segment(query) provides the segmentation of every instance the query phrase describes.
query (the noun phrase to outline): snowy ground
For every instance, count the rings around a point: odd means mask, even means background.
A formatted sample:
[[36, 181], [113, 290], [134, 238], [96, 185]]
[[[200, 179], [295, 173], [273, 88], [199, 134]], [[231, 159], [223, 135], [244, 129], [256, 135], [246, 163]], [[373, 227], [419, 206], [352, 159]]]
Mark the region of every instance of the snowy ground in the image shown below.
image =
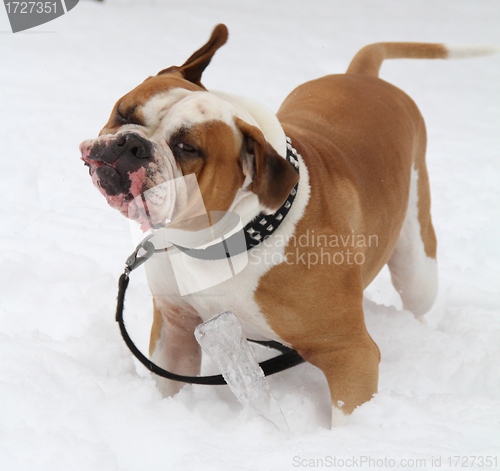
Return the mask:
[[[356, 459], [343, 465], [376, 469], [428, 468], [439, 469], [498, 469], [500, 465], [499, 279], [500, 56], [463, 61], [396, 61], [384, 64], [381, 76], [407, 91], [420, 106], [430, 131], [428, 159], [433, 195], [433, 214], [439, 242], [440, 286], [438, 302], [423, 325], [402, 309], [385, 271], [367, 291], [366, 312], [368, 326], [382, 353], [379, 395], [354, 413], [348, 426], [327, 430], [329, 405], [326, 384], [317, 370], [307, 364], [271, 378], [269, 382], [292, 430], [290, 436], [277, 432], [259, 418], [247, 416], [226, 387], [185, 387], [177, 397], [162, 400], [149, 373], [135, 363], [123, 343], [113, 319], [116, 283], [132, 244], [127, 222], [109, 207], [93, 187], [79, 158], [78, 143], [97, 134], [117, 98], [148, 76], [169, 65], [178, 64], [203, 43], [216, 23], [228, 23], [231, 38], [206, 71], [204, 83], [209, 87], [258, 98], [275, 110], [288, 92], [299, 83], [324, 74], [344, 71], [351, 57], [362, 45], [379, 40], [439, 41], [454, 44], [500, 44], [500, 3], [493, 0], [408, 1], [256, 0], [244, 3], [237, 0], [148, 2], [108, 0], [103, 3], [82, 1], [71, 13], [23, 34], [10, 34], [6, 14], [0, 11], [0, 115], [2, 224], [1, 229], [0, 367], [0, 470], [129, 470], [287, 470], [340, 465], [332, 459]], [[146, 349], [151, 313], [147, 286], [142, 273], [134, 274], [127, 305], [128, 321], [142, 348]]]

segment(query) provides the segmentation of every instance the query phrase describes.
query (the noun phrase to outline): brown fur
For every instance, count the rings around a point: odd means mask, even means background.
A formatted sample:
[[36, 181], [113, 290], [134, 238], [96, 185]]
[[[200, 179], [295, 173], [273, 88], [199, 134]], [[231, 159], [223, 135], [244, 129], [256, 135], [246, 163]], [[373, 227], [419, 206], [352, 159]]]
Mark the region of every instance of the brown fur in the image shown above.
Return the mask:
[[[361, 75], [330, 76], [304, 84], [290, 94], [277, 113], [281, 123], [303, 157], [310, 175], [311, 193], [308, 209], [296, 229], [296, 234], [304, 234], [313, 227], [316, 233], [347, 235], [352, 233], [378, 236], [378, 247], [368, 247], [364, 254], [367, 261], [362, 265], [333, 266], [320, 264], [312, 267], [299, 264], [292, 267], [280, 265], [273, 268], [261, 279], [255, 296], [270, 326], [308, 360], [324, 371], [329, 383], [334, 405], [339, 399], [345, 403], [343, 410], [349, 412], [376, 393], [379, 355], [378, 349], [366, 331], [362, 310], [363, 291], [389, 259], [397, 241], [406, 213], [410, 172], [414, 162], [423, 157], [425, 146], [425, 133], [423, 120], [413, 101], [399, 89], [379, 79]], [[287, 250], [293, 255], [294, 250], [312, 252], [310, 247], [288, 246]], [[323, 247], [334, 255], [335, 248]]]
[[109, 119], [98, 135], [111, 134], [115, 134], [125, 123], [120, 118], [118, 112], [118, 108], [124, 113], [130, 112], [130, 110], [135, 110], [135, 118], [141, 125], [144, 121], [140, 109], [148, 100], [162, 91], [167, 91], [172, 88], [178, 87], [194, 91], [204, 90], [201, 87], [187, 81], [178, 72], [173, 74], [154, 76], [147, 79], [141, 84], [121, 98], [115, 105]]
[[241, 167], [239, 157], [241, 142], [235, 142], [234, 133], [228, 125], [219, 121], [212, 121], [191, 127], [189, 135], [204, 154], [203, 158], [196, 158], [180, 163], [184, 175], [195, 174], [203, 197], [203, 201], [208, 214], [213, 211], [227, 211], [231, 205], [237, 192], [243, 185], [244, 177]]
[[238, 118], [235, 118], [236, 125], [242, 133], [244, 137], [244, 147], [242, 153], [242, 158], [250, 162], [252, 169], [252, 181], [248, 189], [258, 196], [260, 203], [272, 212], [278, 210], [284, 202], [299, 179], [298, 175], [288, 162], [285, 161], [269, 144], [260, 130]]
[[418, 43], [410, 42], [399, 42], [397, 43], [384, 42], [373, 44], [366, 46], [359, 51], [352, 60], [346, 73], [349, 74], [359, 74], [377, 76], [383, 61], [389, 59], [411, 58], [416, 59], [424, 58], [426, 59], [447, 58], [448, 54], [447, 48], [441, 44]]

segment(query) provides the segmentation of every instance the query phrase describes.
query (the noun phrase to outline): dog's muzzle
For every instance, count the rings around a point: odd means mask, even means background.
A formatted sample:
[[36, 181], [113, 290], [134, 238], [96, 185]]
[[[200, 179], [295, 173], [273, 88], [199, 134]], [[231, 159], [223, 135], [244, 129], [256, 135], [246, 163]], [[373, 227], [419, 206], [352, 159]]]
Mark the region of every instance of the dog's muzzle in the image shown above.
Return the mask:
[[140, 169], [148, 166], [153, 158], [153, 146], [150, 141], [135, 133], [128, 133], [112, 136], [108, 139], [99, 139], [95, 141], [86, 141], [80, 146], [83, 160], [89, 167], [90, 173], [98, 187], [108, 196], [115, 196], [121, 194], [135, 196], [137, 188], [132, 188], [140, 182], [134, 181], [134, 177]]

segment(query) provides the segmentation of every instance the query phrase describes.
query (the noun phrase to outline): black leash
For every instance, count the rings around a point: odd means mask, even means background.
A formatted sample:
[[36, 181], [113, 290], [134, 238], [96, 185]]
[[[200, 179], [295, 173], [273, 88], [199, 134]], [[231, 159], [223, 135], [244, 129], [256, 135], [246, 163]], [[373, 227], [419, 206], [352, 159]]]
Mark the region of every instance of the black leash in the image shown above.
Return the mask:
[[[132, 271], [152, 257], [156, 251], [153, 244], [149, 239], [153, 236], [149, 236], [140, 243], [132, 255], [127, 259], [125, 269], [119, 280], [119, 285], [116, 314], [116, 321], [118, 322], [123, 339], [128, 347], [134, 355], [148, 370], [157, 375], [171, 380], [194, 384], [215, 385], [222, 385], [227, 383], [222, 375], [202, 376], [186, 376], [173, 373], [162, 368], [150, 361], [136, 346], [127, 332], [123, 316], [125, 296], [126, 291], [130, 281], [129, 276]], [[276, 341], [259, 341], [248, 339], [249, 341], [264, 346], [275, 349], [282, 353], [278, 356], [262, 362], [259, 365], [266, 376], [280, 372], [304, 362], [304, 359], [300, 356], [296, 350], [287, 347]], [[138, 255], [141, 250], [145, 253]], [[160, 253], [165, 250], [159, 250]]]

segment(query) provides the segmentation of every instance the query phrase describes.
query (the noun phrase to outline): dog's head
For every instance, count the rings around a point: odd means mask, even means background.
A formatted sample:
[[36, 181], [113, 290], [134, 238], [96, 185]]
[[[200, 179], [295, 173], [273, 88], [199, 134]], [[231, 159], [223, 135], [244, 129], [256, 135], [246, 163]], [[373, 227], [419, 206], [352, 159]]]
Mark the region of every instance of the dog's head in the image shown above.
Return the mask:
[[83, 160], [88, 167], [93, 181], [110, 205], [129, 218], [137, 220], [145, 230], [162, 225], [167, 221], [179, 221], [189, 216], [189, 208], [196, 204], [180, 185], [164, 183], [182, 180], [184, 176], [195, 175], [206, 211], [228, 211], [243, 193], [256, 196], [261, 209], [272, 212], [280, 207], [297, 181], [297, 174], [266, 140], [262, 132], [249, 115], [229, 100], [208, 91], [201, 83], [201, 77], [216, 51], [227, 41], [228, 33], [225, 25], [217, 25], [209, 41], [181, 66], [172, 66], [147, 79], [137, 87], [118, 100], [113, 109], [110, 117], [97, 138], [83, 142], [80, 147]]

